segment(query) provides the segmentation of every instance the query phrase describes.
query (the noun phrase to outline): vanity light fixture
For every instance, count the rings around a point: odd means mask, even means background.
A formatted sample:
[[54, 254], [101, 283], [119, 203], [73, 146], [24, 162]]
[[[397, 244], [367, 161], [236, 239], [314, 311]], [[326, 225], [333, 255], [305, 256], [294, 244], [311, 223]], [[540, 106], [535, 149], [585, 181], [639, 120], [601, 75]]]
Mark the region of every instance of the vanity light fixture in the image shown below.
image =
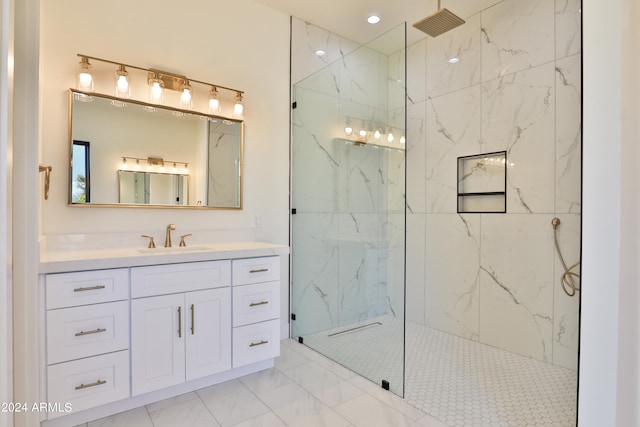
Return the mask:
[[118, 69], [115, 74], [115, 96], [122, 98], [129, 98], [131, 93], [130, 92], [130, 87], [129, 74], [126, 70], [124, 65], [119, 65]]
[[156, 72], [152, 72], [152, 76], [150, 77], [148, 82], [149, 84], [149, 102], [156, 104], [162, 104], [164, 101], [164, 81], [160, 78]]
[[353, 128], [349, 126], [345, 127], [345, 135], [348, 137], [352, 136], [353, 132]]
[[81, 60], [79, 64], [78, 79], [77, 83], [78, 89], [89, 92], [94, 92], [94, 83], [92, 71], [92, 66], [89, 62], [89, 58], [81, 55]]
[[399, 144], [404, 144], [406, 143], [406, 139], [405, 136], [401, 136], [399, 142], [401, 143]]
[[393, 133], [390, 131], [387, 136], [387, 142], [392, 143], [394, 140], [395, 139]]
[[171, 173], [179, 173], [176, 165], [181, 164], [184, 166], [180, 174], [188, 174], [188, 163], [179, 161], [165, 160], [160, 157], [154, 157], [150, 156], [146, 158], [140, 158], [125, 156], [122, 157], [122, 162], [119, 168], [121, 170], [129, 170], [129, 166], [128, 161], [132, 161], [135, 160], [135, 170], [141, 170], [141, 162], [146, 164], [146, 171], [152, 172], [167, 173], [167, 164], [172, 164]]
[[243, 118], [243, 114], [244, 108], [242, 101], [243, 101], [242, 92], [238, 91], [236, 94], [234, 107], [233, 110], [233, 116], [236, 118], [241, 119]]
[[190, 84], [188, 80], [185, 80], [181, 87], [182, 92], [180, 98], [180, 108], [190, 110], [192, 107], [192, 89]]
[[379, 139], [377, 140], [381, 139], [381, 134], [379, 130], [376, 130], [374, 133], [374, 139]]
[[[235, 101], [231, 112], [233, 118], [244, 119], [243, 91], [192, 79], [185, 76], [154, 69], [149, 69], [89, 56], [82, 54], [77, 54], [80, 59], [77, 83], [77, 89], [84, 92], [93, 92], [96, 77], [104, 76], [102, 68], [98, 68], [94, 71], [97, 63], [106, 63], [117, 67], [113, 83], [116, 100], [113, 105], [123, 107], [128, 104], [124, 100], [131, 98], [132, 84], [132, 75], [135, 82], [140, 71], [147, 73], [146, 81], [148, 85], [148, 103], [153, 104], [165, 104], [165, 94], [167, 90], [178, 92], [177, 98], [172, 95], [167, 102], [179, 104], [173, 106], [182, 110], [186, 113], [200, 105], [208, 110], [210, 115], [219, 115], [222, 109], [221, 104], [227, 100], [226, 96], [219, 97], [219, 89], [235, 93]], [[93, 100], [89, 94], [81, 93], [76, 96], [85, 98], [80, 100], [89, 102]], [[144, 106], [145, 111], [156, 112], [155, 106]], [[197, 101], [200, 97], [204, 98], [202, 104]], [[208, 106], [207, 103], [207, 91], [208, 93]], [[102, 85], [98, 80], [98, 84]]]
[[220, 108], [220, 103], [218, 98], [218, 94], [217, 87], [213, 85], [209, 93], [209, 105], [208, 112], [215, 115], [220, 113], [221, 109]]

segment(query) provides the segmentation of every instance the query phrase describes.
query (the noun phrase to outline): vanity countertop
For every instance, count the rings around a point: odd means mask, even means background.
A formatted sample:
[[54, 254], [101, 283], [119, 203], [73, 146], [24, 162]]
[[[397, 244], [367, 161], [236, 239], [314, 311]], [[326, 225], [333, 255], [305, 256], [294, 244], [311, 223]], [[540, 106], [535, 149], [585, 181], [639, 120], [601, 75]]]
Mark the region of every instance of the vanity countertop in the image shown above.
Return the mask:
[[131, 247], [102, 249], [41, 251], [39, 273], [43, 274], [87, 270], [153, 265], [238, 258], [244, 258], [277, 255], [285, 255], [289, 253], [288, 246], [252, 241], [236, 242], [214, 243], [193, 246], [168, 248], [160, 247], [154, 249], [138, 248]]

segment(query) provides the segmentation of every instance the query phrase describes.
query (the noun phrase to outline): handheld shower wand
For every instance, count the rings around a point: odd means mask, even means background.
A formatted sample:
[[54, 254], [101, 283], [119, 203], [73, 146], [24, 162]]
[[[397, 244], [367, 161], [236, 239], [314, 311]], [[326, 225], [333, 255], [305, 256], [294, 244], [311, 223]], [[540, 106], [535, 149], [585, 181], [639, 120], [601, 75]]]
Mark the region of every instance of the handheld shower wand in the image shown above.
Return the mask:
[[564, 271], [561, 277], [561, 282], [563, 290], [567, 295], [571, 297], [575, 295], [577, 291], [580, 291], [580, 286], [576, 281], [580, 279], [580, 274], [573, 271], [572, 270], [580, 265], [579, 261], [568, 268], [561, 252], [558, 241], [557, 233], [557, 229], [561, 222], [559, 218], [555, 217], [551, 222], [554, 230], [554, 237], [555, 247], [563, 267]]

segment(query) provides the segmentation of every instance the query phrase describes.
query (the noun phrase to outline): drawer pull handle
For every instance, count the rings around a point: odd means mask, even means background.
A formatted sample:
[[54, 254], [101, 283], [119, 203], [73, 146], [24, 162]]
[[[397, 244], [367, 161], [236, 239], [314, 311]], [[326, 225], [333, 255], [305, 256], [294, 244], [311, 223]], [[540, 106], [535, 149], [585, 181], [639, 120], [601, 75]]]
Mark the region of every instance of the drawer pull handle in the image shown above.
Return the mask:
[[88, 331], [81, 331], [75, 334], [76, 337], [94, 334], [106, 332], [108, 330], [105, 328], [99, 328], [94, 330]]
[[181, 338], [182, 332], [182, 319], [181, 306], [179, 306], [178, 309], [178, 337]]
[[253, 307], [263, 305], [265, 305], [269, 303], [268, 301], [262, 301], [257, 303], [252, 303], [248, 306]]
[[191, 331], [192, 335], [194, 335], [195, 327], [195, 308], [193, 303], [191, 306]]
[[75, 390], [80, 390], [96, 386], [103, 385], [107, 383], [107, 381], [100, 380], [96, 381], [96, 382], [88, 384], [80, 384], [80, 385], [75, 387]]
[[267, 340], [263, 340], [257, 343], [253, 343], [253, 342], [248, 346], [253, 347], [263, 345], [269, 343], [269, 341]]
[[249, 271], [249, 273], [258, 273], [267, 272], [270, 270], [267, 268], [263, 268], [259, 269], [254, 269]]
[[75, 287], [74, 292], [79, 292], [104, 289], [107, 287], [104, 285], [96, 285], [98, 286], [84, 287], [76, 288]]

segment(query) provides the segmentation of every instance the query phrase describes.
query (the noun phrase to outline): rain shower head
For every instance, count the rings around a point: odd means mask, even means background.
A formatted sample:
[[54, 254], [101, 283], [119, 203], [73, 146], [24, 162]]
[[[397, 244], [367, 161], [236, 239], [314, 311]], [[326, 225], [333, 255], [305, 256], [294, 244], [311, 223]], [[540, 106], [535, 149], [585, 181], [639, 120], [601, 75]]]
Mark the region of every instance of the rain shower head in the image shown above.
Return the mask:
[[438, 10], [434, 13], [419, 21], [413, 24], [414, 27], [423, 32], [433, 37], [436, 37], [444, 33], [465, 23], [465, 21], [447, 9], [440, 7], [440, 0], [438, 0]]

